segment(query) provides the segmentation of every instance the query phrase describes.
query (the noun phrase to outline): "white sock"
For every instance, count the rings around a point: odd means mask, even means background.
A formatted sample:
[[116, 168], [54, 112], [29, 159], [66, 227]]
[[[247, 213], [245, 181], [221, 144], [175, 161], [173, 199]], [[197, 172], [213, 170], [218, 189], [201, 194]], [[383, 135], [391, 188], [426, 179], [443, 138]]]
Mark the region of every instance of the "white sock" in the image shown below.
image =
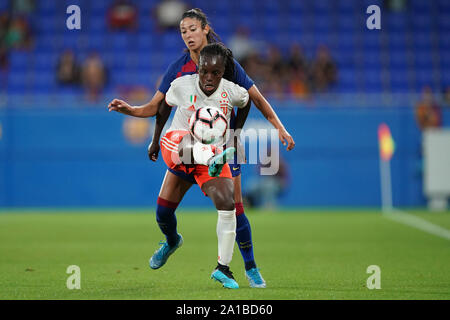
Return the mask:
[[199, 142], [195, 142], [194, 146], [193, 147], [193, 154], [195, 162], [195, 163], [204, 165], [208, 165], [208, 160], [212, 157], [214, 156], [214, 152], [212, 150], [212, 146], [210, 145], [203, 144]]
[[235, 209], [231, 211], [218, 210], [218, 219], [216, 231], [217, 231], [218, 243], [218, 261], [220, 264], [228, 266], [232, 259], [233, 252], [236, 235], [236, 218], [235, 214], [236, 210]]

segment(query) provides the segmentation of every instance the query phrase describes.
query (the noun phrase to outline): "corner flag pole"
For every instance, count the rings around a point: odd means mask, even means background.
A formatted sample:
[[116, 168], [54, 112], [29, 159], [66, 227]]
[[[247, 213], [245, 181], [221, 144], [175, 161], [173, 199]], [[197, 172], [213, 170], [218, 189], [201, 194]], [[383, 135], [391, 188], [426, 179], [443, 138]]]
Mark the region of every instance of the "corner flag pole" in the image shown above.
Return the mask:
[[381, 196], [382, 212], [388, 212], [392, 211], [393, 206], [392, 205], [392, 192], [391, 179], [390, 160], [384, 160], [380, 158], [380, 168], [381, 190]]
[[391, 212], [393, 208], [392, 193], [391, 174], [390, 161], [394, 152], [395, 146], [389, 127], [385, 123], [381, 123], [378, 128], [379, 155], [380, 170], [381, 192], [381, 201], [382, 209], [383, 213]]

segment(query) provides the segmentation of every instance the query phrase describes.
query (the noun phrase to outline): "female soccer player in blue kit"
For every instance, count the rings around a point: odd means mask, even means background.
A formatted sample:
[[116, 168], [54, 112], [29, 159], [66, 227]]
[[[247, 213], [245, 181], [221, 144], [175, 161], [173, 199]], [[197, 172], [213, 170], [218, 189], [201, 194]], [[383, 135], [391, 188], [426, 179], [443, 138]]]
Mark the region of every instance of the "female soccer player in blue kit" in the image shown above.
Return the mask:
[[[171, 82], [180, 76], [197, 73], [200, 51], [209, 43], [218, 42], [219, 38], [210, 25], [205, 14], [199, 8], [186, 11], [183, 15], [180, 24], [181, 36], [188, 50], [177, 60], [169, 66], [163, 78], [158, 90], [149, 102], [141, 106], [131, 106], [122, 100], [114, 99], [109, 105], [111, 110], [138, 117], [151, 117], [155, 115], [164, 99]], [[184, 195], [195, 182], [186, 177], [178, 175], [168, 170], [166, 174], [158, 197], [156, 213], [158, 223], [167, 240], [160, 249], [160, 253], [166, 253], [165, 262], [170, 254], [174, 252], [178, 246], [179, 239], [176, 230], [176, 221], [175, 211]], [[244, 212], [241, 187], [240, 164], [230, 164], [234, 185], [236, 213], [236, 240], [245, 264], [245, 273], [251, 287], [265, 288], [266, 284], [256, 265], [254, 257], [250, 223]], [[279, 131], [279, 138], [289, 151], [295, 147], [294, 140], [284, 127], [273, 109], [236, 60], [235, 69], [231, 81], [239, 85], [248, 91], [250, 99], [265, 117]], [[161, 132], [170, 114], [170, 109], [169, 113], [157, 120], [153, 140], [148, 150], [149, 157], [152, 161], [156, 161], [160, 150], [159, 143]], [[243, 124], [241, 119], [245, 120], [246, 114], [239, 116], [239, 111], [237, 117], [240, 128]]]

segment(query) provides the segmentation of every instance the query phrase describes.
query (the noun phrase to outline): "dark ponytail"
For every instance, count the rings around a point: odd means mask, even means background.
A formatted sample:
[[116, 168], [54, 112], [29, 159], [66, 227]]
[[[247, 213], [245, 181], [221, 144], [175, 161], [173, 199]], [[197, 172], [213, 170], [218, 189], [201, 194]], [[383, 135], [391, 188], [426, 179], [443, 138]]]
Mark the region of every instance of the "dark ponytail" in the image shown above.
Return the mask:
[[228, 80], [234, 82], [234, 75], [235, 65], [232, 51], [223, 44], [219, 42], [215, 42], [207, 45], [201, 50], [200, 54], [200, 58], [207, 56], [218, 56], [222, 57], [225, 64], [225, 70], [223, 78]]
[[185, 18], [194, 18], [200, 21], [202, 29], [203, 29], [208, 25], [210, 26], [210, 30], [207, 35], [207, 40], [208, 44], [210, 43], [221, 42], [221, 41], [220, 37], [216, 34], [207, 18], [206, 14], [200, 9], [198, 8], [194, 8], [196, 9], [191, 9], [183, 13], [181, 20]]

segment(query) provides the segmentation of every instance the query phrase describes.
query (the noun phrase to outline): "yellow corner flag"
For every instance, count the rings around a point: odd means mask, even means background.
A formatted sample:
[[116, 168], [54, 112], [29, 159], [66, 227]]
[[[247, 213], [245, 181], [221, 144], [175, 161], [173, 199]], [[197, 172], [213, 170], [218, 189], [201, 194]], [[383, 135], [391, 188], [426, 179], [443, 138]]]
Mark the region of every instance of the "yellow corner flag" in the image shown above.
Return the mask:
[[379, 142], [380, 156], [382, 160], [387, 161], [391, 160], [392, 157], [395, 150], [395, 144], [390, 131], [389, 127], [384, 123], [383, 123], [379, 125], [378, 130], [378, 138]]

